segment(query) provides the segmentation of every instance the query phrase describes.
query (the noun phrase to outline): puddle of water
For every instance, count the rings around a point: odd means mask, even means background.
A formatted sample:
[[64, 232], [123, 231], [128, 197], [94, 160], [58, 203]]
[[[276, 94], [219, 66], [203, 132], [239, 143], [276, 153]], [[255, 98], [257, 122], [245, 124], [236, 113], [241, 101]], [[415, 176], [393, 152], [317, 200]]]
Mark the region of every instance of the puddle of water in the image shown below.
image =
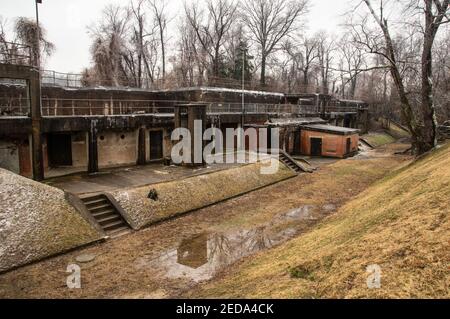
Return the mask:
[[165, 278], [176, 279], [186, 279], [199, 282], [211, 279], [215, 274], [241, 259], [284, 242], [302, 233], [302, 228], [297, 226], [305, 222], [318, 219], [319, 215], [328, 214], [336, 208], [332, 204], [319, 207], [311, 205], [306, 205], [275, 216], [270, 222], [253, 229], [245, 229], [231, 232], [210, 234], [202, 233], [181, 241], [178, 246], [168, 250], [159, 255], [150, 254], [136, 259], [134, 266], [138, 269], [152, 269]]

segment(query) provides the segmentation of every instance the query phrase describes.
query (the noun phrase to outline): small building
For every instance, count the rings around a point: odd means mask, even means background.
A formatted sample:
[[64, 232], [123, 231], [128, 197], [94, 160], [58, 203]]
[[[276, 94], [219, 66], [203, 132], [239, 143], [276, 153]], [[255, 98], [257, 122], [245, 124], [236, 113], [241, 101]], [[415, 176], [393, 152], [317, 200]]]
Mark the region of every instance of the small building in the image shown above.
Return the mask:
[[358, 151], [359, 137], [359, 130], [349, 128], [320, 124], [313, 124], [311, 125], [306, 125], [302, 126], [300, 134], [301, 134], [301, 155], [330, 157], [343, 158], [355, 155]]

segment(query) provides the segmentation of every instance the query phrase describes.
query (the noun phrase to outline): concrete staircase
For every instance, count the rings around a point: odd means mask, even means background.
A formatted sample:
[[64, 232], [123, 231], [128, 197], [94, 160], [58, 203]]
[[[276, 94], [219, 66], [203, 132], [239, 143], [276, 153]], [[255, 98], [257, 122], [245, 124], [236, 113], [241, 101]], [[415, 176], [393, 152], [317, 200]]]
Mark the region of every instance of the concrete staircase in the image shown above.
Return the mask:
[[81, 199], [90, 213], [108, 236], [113, 238], [129, 233], [131, 229], [128, 224], [111, 201], [109, 199], [106, 195], [102, 194], [86, 197], [82, 197]]
[[[301, 164], [284, 151], [282, 150], [278, 150], [279, 156], [279, 160], [293, 171], [299, 174], [299, 173], [306, 172], [311, 173], [314, 171], [313, 170]], [[273, 150], [271, 152], [273, 155]]]

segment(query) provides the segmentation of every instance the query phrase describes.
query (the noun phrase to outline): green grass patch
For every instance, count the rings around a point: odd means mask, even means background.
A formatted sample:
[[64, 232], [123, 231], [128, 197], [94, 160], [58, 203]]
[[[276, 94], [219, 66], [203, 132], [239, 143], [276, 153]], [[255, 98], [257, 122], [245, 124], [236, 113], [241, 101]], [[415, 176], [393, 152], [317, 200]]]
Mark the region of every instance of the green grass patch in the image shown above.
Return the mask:
[[370, 133], [367, 135], [363, 136], [364, 139], [369, 142], [372, 146], [377, 147], [387, 144], [395, 142], [395, 138], [390, 135], [386, 133]]

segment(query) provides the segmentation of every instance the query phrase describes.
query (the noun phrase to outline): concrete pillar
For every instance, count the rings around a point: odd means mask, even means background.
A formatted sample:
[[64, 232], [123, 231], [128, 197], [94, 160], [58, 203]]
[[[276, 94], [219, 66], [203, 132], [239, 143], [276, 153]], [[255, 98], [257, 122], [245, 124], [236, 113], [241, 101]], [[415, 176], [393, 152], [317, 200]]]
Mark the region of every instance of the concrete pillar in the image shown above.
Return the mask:
[[95, 123], [96, 122], [91, 122], [91, 127], [89, 132], [88, 133], [88, 172], [91, 173], [95, 173], [99, 171], [98, 164], [98, 156], [97, 129]]
[[31, 116], [32, 126], [32, 141], [31, 145], [32, 153], [32, 159], [33, 179], [37, 181], [42, 181], [44, 178], [44, 163], [43, 159], [42, 138], [42, 125], [41, 102], [40, 81], [39, 77], [39, 73], [36, 69], [36, 71], [32, 72], [29, 82], [30, 102]]
[[[203, 134], [206, 128], [206, 104], [196, 104], [188, 107], [188, 129], [191, 133], [192, 144], [191, 155], [191, 162], [192, 166], [201, 166], [205, 165], [205, 162], [203, 156], [204, 141], [203, 140]], [[195, 126], [195, 121], [201, 121], [202, 124], [199, 131]]]
[[[203, 157], [203, 149], [204, 147], [203, 134], [206, 128], [206, 104], [202, 104], [200, 103], [196, 104], [192, 103], [193, 104], [188, 104], [178, 105], [174, 108], [175, 110], [175, 129], [183, 127], [189, 129], [191, 136], [191, 166], [203, 166], [205, 163]], [[195, 125], [196, 121], [201, 121], [202, 124], [199, 131]]]
[[137, 165], [145, 165], [146, 163], [146, 129], [145, 127], [141, 127], [140, 129], [139, 127], [138, 140], [138, 152]]

